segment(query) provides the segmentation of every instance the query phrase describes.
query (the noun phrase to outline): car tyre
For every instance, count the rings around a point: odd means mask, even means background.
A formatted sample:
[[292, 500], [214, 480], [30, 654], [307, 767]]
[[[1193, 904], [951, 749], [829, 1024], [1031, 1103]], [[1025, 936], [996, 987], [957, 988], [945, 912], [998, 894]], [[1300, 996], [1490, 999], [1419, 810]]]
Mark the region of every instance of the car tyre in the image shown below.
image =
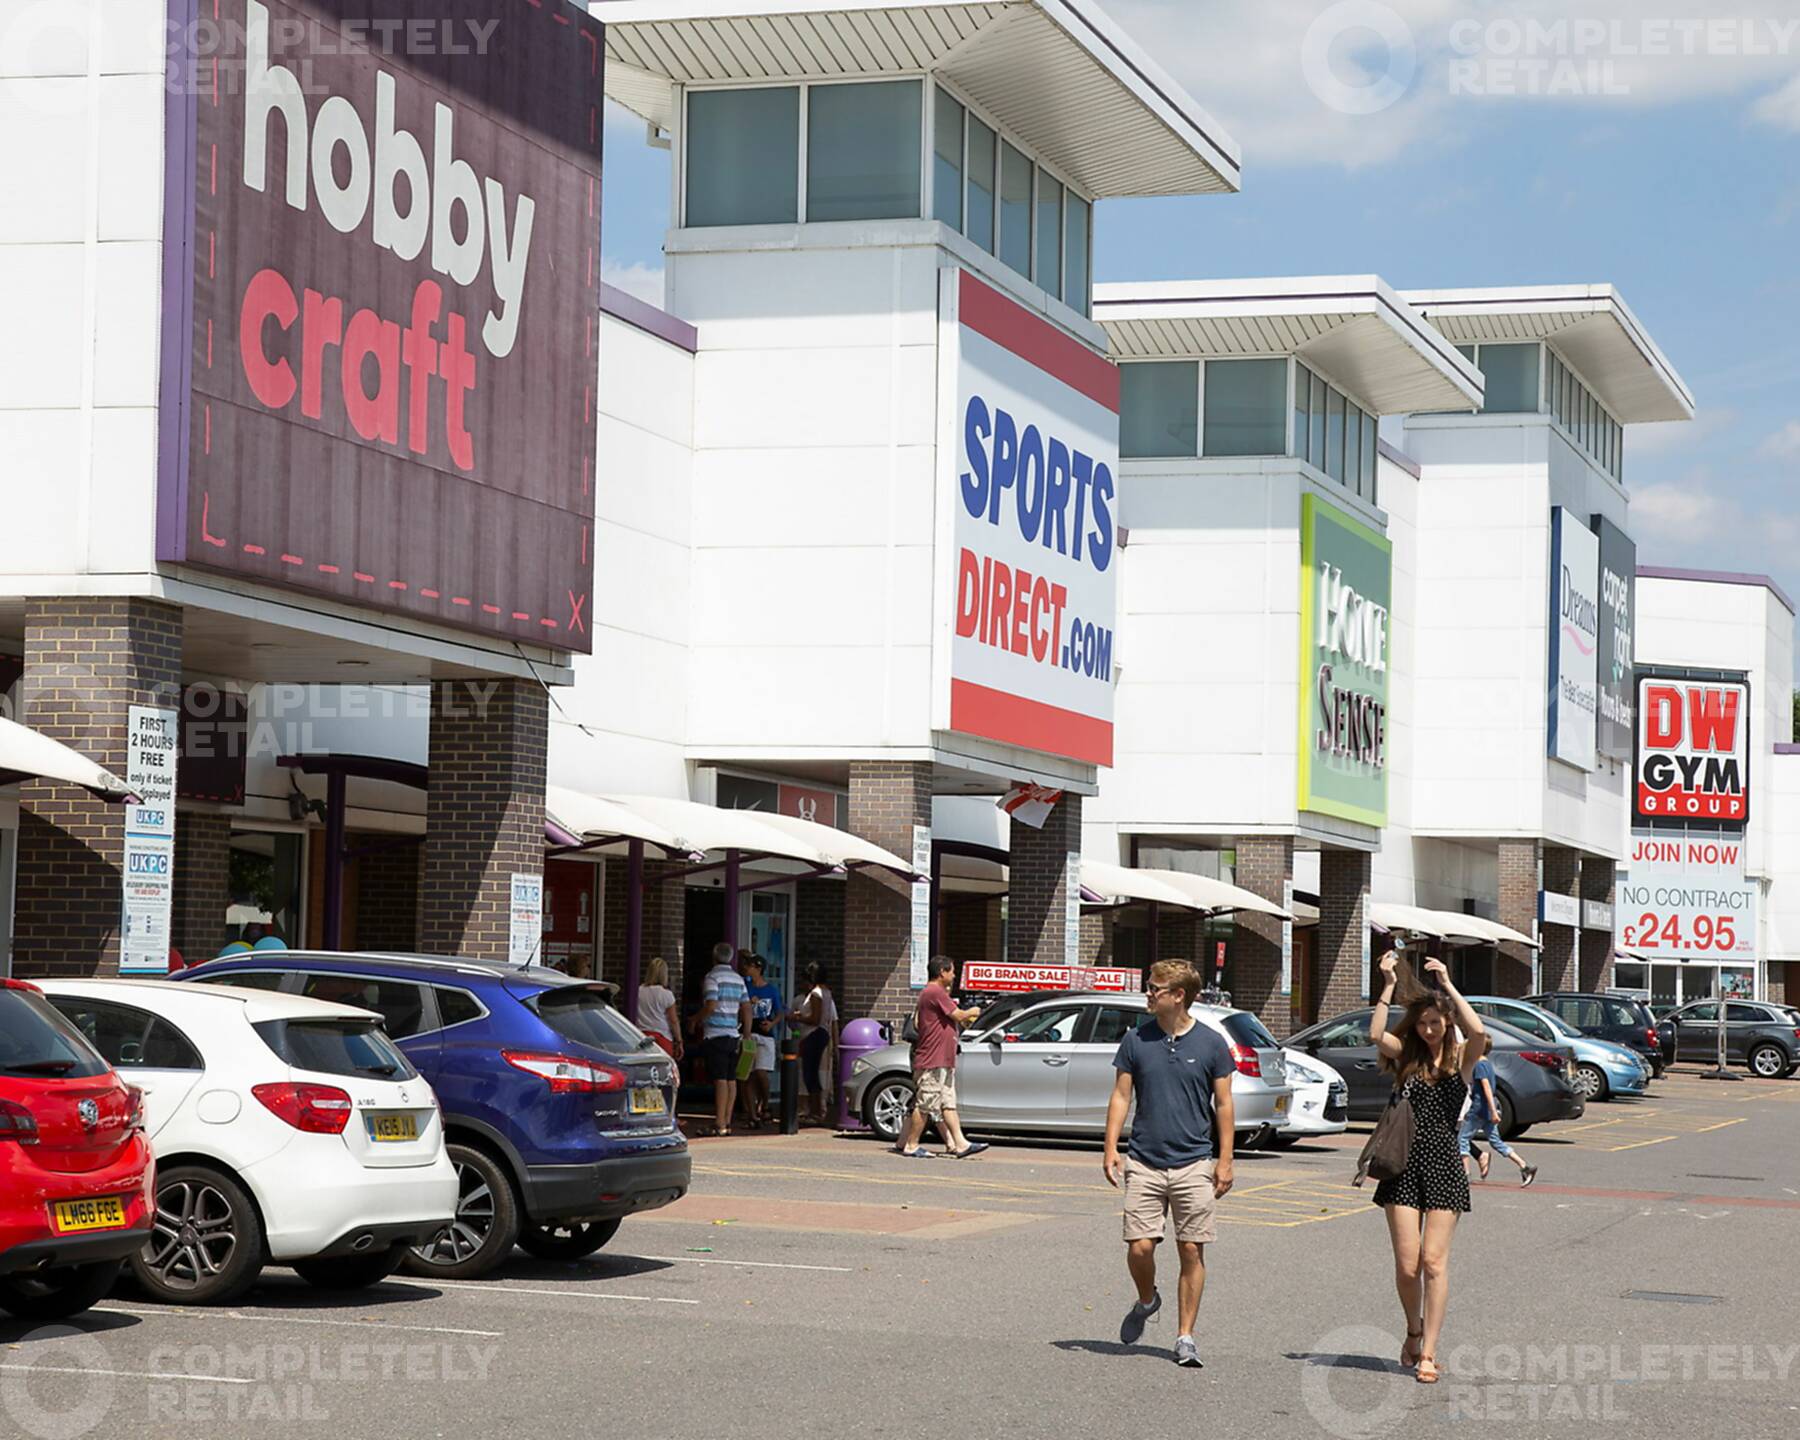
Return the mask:
[[261, 1217], [246, 1190], [232, 1177], [206, 1165], [180, 1165], [158, 1174], [154, 1226], [150, 1240], [128, 1262], [137, 1284], [152, 1298], [167, 1304], [222, 1305], [236, 1301], [251, 1287], [264, 1265], [264, 1231]]
[[528, 1225], [520, 1232], [517, 1244], [535, 1258], [547, 1261], [573, 1261], [581, 1259], [603, 1248], [616, 1234], [621, 1224], [619, 1217], [605, 1220], [588, 1222], [563, 1222], [540, 1225]]
[[907, 1115], [913, 1104], [914, 1087], [910, 1077], [894, 1076], [883, 1080], [873, 1087], [865, 1100], [864, 1117], [871, 1130], [886, 1144], [897, 1144], [902, 1135]]
[[519, 1203], [506, 1169], [487, 1152], [465, 1144], [451, 1142], [446, 1151], [458, 1174], [459, 1188], [456, 1213], [450, 1225], [422, 1245], [410, 1248], [401, 1265], [409, 1275], [441, 1279], [469, 1279], [485, 1275], [505, 1260], [519, 1237], [521, 1219]]
[[1498, 1109], [1498, 1121], [1500, 1132], [1503, 1138], [1510, 1139], [1523, 1132], [1524, 1127], [1516, 1126], [1516, 1114], [1510, 1097], [1503, 1089], [1497, 1093]]
[[1572, 1088], [1588, 1102], [1604, 1102], [1610, 1098], [1610, 1088], [1604, 1071], [1598, 1066], [1586, 1062], [1575, 1065]]
[[376, 1284], [392, 1275], [403, 1262], [408, 1252], [408, 1247], [401, 1244], [370, 1253], [316, 1258], [294, 1263], [292, 1268], [312, 1287], [330, 1290], [360, 1290]]
[[42, 1272], [10, 1275], [0, 1279], [0, 1309], [22, 1320], [51, 1321], [65, 1319], [88, 1309], [111, 1290], [123, 1265], [122, 1260], [88, 1265], [65, 1267]]
[[1284, 1150], [1291, 1148], [1297, 1144], [1302, 1137], [1298, 1134], [1290, 1132], [1277, 1132], [1268, 1141], [1270, 1148]]
[[1747, 1066], [1751, 1073], [1759, 1078], [1768, 1079], [1782, 1078], [1791, 1070], [1792, 1065], [1786, 1053], [1777, 1044], [1765, 1043], [1752, 1048], [1747, 1058]]

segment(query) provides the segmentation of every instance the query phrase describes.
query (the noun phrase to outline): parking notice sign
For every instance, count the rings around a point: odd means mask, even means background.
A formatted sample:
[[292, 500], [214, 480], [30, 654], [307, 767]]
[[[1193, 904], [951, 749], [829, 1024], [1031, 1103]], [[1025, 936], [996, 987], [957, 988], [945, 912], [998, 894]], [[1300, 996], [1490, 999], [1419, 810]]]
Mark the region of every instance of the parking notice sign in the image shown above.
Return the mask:
[[167, 974], [169, 965], [174, 863], [175, 807], [178, 750], [179, 711], [135, 704], [128, 708], [128, 738], [126, 780], [138, 802], [125, 806], [120, 974]]

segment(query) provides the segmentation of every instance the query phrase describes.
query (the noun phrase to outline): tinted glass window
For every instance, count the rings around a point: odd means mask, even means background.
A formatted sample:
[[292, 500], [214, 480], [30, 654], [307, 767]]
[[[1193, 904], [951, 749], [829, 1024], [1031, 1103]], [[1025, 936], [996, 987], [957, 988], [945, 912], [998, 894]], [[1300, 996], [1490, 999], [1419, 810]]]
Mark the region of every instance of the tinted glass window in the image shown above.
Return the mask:
[[920, 216], [920, 160], [922, 91], [920, 81], [906, 81], [812, 86], [808, 92], [807, 219], [812, 222]]
[[688, 100], [686, 224], [696, 226], [795, 222], [798, 218], [799, 92], [794, 86], [690, 93]]
[[75, 1028], [36, 991], [0, 990], [0, 1075], [29, 1075], [84, 1078], [106, 1074], [107, 1063]]
[[280, 990], [285, 977], [284, 972], [266, 971], [232, 971], [216, 975], [209, 974], [201, 977], [208, 983], [272, 991]]
[[435, 987], [435, 995], [442, 1025], [446, 1027], [479, 1018], [484, 1011], [478, 1001], [466, 991], [447, 987]]
[[1037, 253], [1036, 278], [1038, 285], [1055, 298], [1062, 298], [1061, 261], [1064, 190], [1059, 181], [1040, 169], [1037, 173]]
[[341, 1076], [366, 1076], [399, 1081], [415, 1078], [416, 1072], [396, 1045], [379, 1028], [370, 1022], [323, 1020], [296, 1020], [259, 1022], [254, 1028], [277, 1056], [294, 1068]]
[[1142, 1007], [1129, 1009], [1107, 1005], [1096, 1012], [1089, 1043], [1116, 1045], [1129, 1033], [1145, 1023], [1148, 1018], [1147, 1012]]
[[968, 120], [968, 214], [967, 233], [970, 239], [991, 253], [995, 250], [995, 174], [997, 139], [995, 132], [976, 117], [970, 116]]
[[1727, 1005], [1727, 1023], [1767, 1023], [1770, 1017], [1759, 1007], [1745, 1004], [1731, 1003]]
[[1065, 301], [1083, 315], [1089, 314], [1089, 296], [1091, 280], [1091, 267], [1089, 238], [1090, 206], [1070, 191], [1068, 197], [1065, 260]]
[[1127, 458], [1190, 458], [1199, 455], [1199, 362], [1178, 361], [1127, 364], [1120, 367], [1121, 389], [1120, 452]]
[[1718, 1018], [1718, 1008], [1716, 1003], [1697, 1004], [1679, 1012], [1675, 1017], [1681, 1023], [1698, 1022], [1716, 1022]]
[[1007, 1024], [1006, 1034], [1026, 1043], [1072, 1043], [1077, 1023], [1085, 1007], [1050, 1007], [1021, 1017]]
[[1328, 1049], [1368, 1047], [1372, 1044], [1369, 1029], [1369, 1015], [1365, 1013], [1328, 1026], [1317, 1034], [1313, 1043], [1319, 1047]]
[[958, 230], [963, 226], [963, 178], [964, 108], [942, 90], [934, 88], [935, 106], [934, 129], [933, 208], [935, 218]]
[[110, 1064], [117, 1066], [180, 1070], [201, 1070], [205, 1066], [191, 1043], [170, 1023], [138, 1008], [74, 996], [52, 996], [51, 1002]]
[[1486, 381], [1483, 411], [1493, 413], [1533, 412], [1539, 409], [1539, 345], [1534, 342], [1522, 344], [1483, 344], [1480, 348], [1478, 362]]
[[544, 990], [527, 1002], [550, 1028], [567, 1039], [608, 1052], [631, 1052], [651, 1042], [597, 991], [578, 986]]
[[1205, 454], [1209, 456], [1275, 456], [1287, 453], [1287, 362], [1282, 359], [1249, 360], [1209, 361], [1206, 369], [1205, 404]]
[[1224, 1017], [1221, 1023], [1230, 1040], [1245, 1047], [1255, 1049], [1266, 1049], [1279, 1048], [1279, 1043], [1254, 1015], [1247, 1013], [1236, 1013]]
[[425, 1007], [424, 987], [412, 982], [325, 972], [306, 974], [300, 992], [308, 997], [369, 1009], [381, 1015], [388, 1035], [397, 1039], [420, 1033]]
[[1482, 1012], [1540, 1039], [1551, 1040], [1558, 1038], [1556, 1030], [1542, 1017], [1529, 1012], [1508, 1007], [1493, 1007]]
[[1032, 163], [1009, 143], [1001, 141], [1000, 258], [1022, 275], [1030, 276], [1032, 252], [1031, 247]]
[[1311, 373], [1303, 366], [1296, 365], [1294, 417], [1294, 455], [1304, 461], [1310, 458], [1310, 403]]

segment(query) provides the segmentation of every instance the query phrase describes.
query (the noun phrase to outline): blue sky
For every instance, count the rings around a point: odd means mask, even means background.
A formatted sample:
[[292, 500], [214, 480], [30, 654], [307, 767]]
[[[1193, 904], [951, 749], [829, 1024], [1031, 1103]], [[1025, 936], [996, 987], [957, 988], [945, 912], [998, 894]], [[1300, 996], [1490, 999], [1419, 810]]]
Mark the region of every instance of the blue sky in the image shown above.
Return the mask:
[[[1626, 474], [1641, 562], [1769, 573], [1800, 598], [1800, 329], [1800, 0], [1784, 4], [1528, 3], [1422, 0], [1327, 5], [1316, 0], [1105, 0], [1113, 15], [1235, 136], [1244, 157], [1241, 195], [1102, 203], [1097, 209], [1096, 274], [1102, 280], [1377, 272], [1399, 288], [1607, 281], [1616, 285], [1698, 398], [1695, 423], [1631, 428], [1626, 438]], [[604, 232], [608, 279], [651, 297], [660, 292], [661, 242], [668, 215], [668, 156], [644, 145], [642, 124], [617, 109], [609, 115]], [[1326, 102], [1330, 96], [1390, 101], [1361, 115]]]

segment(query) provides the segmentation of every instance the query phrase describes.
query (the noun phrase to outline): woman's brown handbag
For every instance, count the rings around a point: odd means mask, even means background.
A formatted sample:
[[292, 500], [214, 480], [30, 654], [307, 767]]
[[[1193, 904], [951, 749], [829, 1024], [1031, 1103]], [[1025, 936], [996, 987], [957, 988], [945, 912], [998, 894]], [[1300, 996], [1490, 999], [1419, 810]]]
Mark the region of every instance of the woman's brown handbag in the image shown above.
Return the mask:
[[1406, 1170], [1414, 1137], [1416, 1123], [1411, 1104], [1405, 1101], [1402, 1089], [1396, 1086], [1360, 1154], [1353, 1185], [1361, 1187], [1366, 1177], [1372, 1175], [1378, 1182], [1396, 1178]]

